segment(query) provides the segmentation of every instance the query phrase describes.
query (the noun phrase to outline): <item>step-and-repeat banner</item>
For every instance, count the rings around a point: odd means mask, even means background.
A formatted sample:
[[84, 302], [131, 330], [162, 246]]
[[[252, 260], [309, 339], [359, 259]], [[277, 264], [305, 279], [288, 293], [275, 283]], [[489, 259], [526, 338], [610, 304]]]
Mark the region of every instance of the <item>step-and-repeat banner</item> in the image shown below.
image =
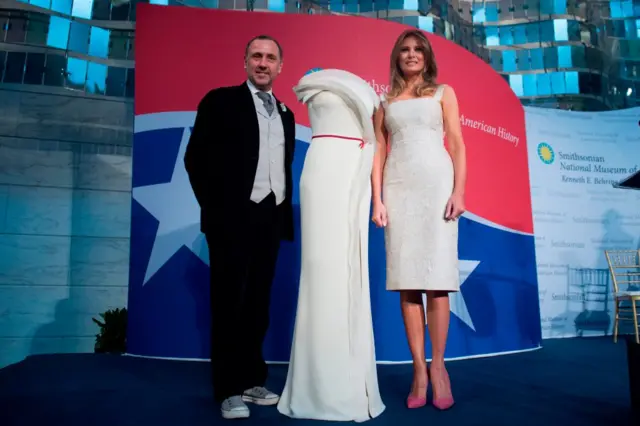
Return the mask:
[[566, 337], [580, 335], [601, 335], [610, 333], [613, 326], [613, 288], [604, 253], [606, 249], [640, 249], [640, 191], [617, 189], [613, 185], [637, 171], [640, 164], [640, 108], [619, 111], [587, 113], [525, 107], [530, 168], [536, 251], [543, 337]]
[[[199, 100], [214, 87], [240, 84], [247, 78], [243, 68], [245, 45], [255, 35], [268, 34], [279, 40], [284, 50], [284, 68], [274, 87], [276, 95], [296, 114], [297, 129], [294, 165], [296, 225], [299, 229], [299, 203], [297, 182], [302, 169], [310, 133], [306, 109], [296, 101], [292, 88], [310, 69], [342, 68], [363, 77], [379, 94], [388, 91], [389, 56], [396, 37], [408, 27], [390, 22], [357, 17], [297, 15], [204, 10], [192, 8], [139, 5], [136, 34], [136, 77], [129, 310], [128, 352], [139, 355], [184, 358], [208, 358], [210, 350], [208, 255], [206, 243], [199, 231], [199, 209], [184, 170], [183, 157]], [[522, 105], [502, 78], [477, 57], [447, 40], [429, 34], [437, 58], [441, 82], [454, 86], [459, 99], [462, 125], [467, 144], [468, 166], [467, 206], [469, 211], [460, 222], [460, 244], [461, 292], [452, 295], [450, 336], [446, 356], [451, 358], [522, 350], [539, 347], [541, 337], [524, 114]], [[404, 361], [410, 359], [400, 312], [398, 294], [386, 291], [383, 231], [372, 226], [370, 242], [371, 297], [377, 354], [379, 361]], [[282, 244], [272, 296], [272, 317], [265, 347], [267, 360], [288, 362], [299, 282], [300, 239]], [[234, 159], [213, 158], [211, 168], [218, 162]]]

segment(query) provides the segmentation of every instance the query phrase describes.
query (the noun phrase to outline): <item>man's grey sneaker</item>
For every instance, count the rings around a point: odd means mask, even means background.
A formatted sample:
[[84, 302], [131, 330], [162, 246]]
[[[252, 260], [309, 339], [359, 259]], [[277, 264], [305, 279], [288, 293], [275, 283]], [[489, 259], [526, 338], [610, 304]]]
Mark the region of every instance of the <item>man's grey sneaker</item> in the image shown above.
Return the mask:
[[246, 390], [242, 396], [242, 401], [253, 403], [257, 405], [266, 406], [274, 405], [278, 403], [279, 399], [278, 395], [270, 391], [264, 387], [253, 387], [253, 388]]
[[228, 419], [235, 419], [248, 418], [250, 414], [249, 408], [247, 406], [243, 401], [243, 397], [239, 396], [233, 396], [223, 401], [221, 405], [221, 413], [223, 418]]

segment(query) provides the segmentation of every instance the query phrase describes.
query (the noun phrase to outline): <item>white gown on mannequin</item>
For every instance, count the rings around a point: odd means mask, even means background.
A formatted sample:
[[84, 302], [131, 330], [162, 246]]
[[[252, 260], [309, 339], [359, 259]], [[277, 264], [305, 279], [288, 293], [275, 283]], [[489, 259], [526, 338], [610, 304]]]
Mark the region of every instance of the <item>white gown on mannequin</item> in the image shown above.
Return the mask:
[[379, 98], [365, 81], [351, 73], [340, 70], [322, 70], [303, 77], [294, 89], [299, 100], [307, 105], [313, 137], [307, 153], [300, 182], [301, 232], [301, 272], [296, 319], [288, 374], [285, 387], [278, 405], [279, 412], [292, 418], [334, 421], [349, 421], [364, 422], [381, 414], [385, 408], [380, 396], [377, 377], [368, 275], [368, 235], [371, 197], [370, 180], [375, 144], [372, 122], [373, 111], [379, 106]]

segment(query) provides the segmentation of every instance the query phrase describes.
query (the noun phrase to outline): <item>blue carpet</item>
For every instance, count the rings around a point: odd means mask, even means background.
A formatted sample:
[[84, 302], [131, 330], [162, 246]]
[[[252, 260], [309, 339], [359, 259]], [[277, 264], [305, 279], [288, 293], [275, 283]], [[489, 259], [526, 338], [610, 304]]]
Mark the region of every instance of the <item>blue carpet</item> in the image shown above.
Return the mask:
[[[379, 379], [382, 396], [387, 408], [383, 415], [367, 424], [383, 426], [426, 425], [461, 426], [550, 426], [593, 425], [622, 426], [630, 425], [630, 408], [625, 343], [614, 344], [609, 338], [582, 338], [545, 341], [543, 349], [533, 352], [490, 358], [450, 362], [448, 366], [457, 403], [452, 410], [437, 413], [431, 406], [416, 410], [404, 409], [404, 399], [411, 383], [411, 367], [407, 365], [379, 366]], [[92, 354], [34, 355], [23, 361], [0, 370], [0, 426], [58, 425], [63, 426], [189, 426], [230, 424], [220, 418], [218, 408], [212, 404], [208, 364], [199, 362], [178, 362]], [[280, 415], [274, 407], [252, 407], [252, 418], [241, 422], [246, 425], [307, 425], [319, 422], [291, 420]], [[282, 389], [286, 375], [286, 366], [271, 366], [269, 385], [274, 390]]]

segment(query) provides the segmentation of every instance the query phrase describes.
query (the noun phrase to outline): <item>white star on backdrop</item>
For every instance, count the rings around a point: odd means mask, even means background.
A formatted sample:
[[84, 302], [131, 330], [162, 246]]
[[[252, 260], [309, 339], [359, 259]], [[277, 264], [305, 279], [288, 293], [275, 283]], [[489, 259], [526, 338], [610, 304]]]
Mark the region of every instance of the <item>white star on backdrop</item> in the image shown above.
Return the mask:
[[[196, 199], [191, 189], [187, 173], [182, 161], [191, 132], [189, 128], [184, 128], [182, 139], [171, 179], [166, 183], [138, 187], [133, 189], [133, 198], [159, 221], [158, 228], [143, 282], [143, 287], [149, 280], [182, 246], [186, 246], [206, 264], [209, 264], [208, 248], [204, 236], [200, 231], [200, 209]], [[169, 203], [174, 208], [166, 208]]]
[[[470, 314], [468, 310], [464, 296], [461, 291], [450, 293], [450, 312], [455, 315], [470, 328], [474, 331], [476, 331]], [[459, 260], [459, 270], [461, 287], [462, 287], [471, 273], [475, 270], [480, 263], [480, 261], [472, 260]], [[423, 294], [423, 301], [426, 307], [426, 295]], [[426, 315], [425, 317], [425, 323], [427, 322]]]

